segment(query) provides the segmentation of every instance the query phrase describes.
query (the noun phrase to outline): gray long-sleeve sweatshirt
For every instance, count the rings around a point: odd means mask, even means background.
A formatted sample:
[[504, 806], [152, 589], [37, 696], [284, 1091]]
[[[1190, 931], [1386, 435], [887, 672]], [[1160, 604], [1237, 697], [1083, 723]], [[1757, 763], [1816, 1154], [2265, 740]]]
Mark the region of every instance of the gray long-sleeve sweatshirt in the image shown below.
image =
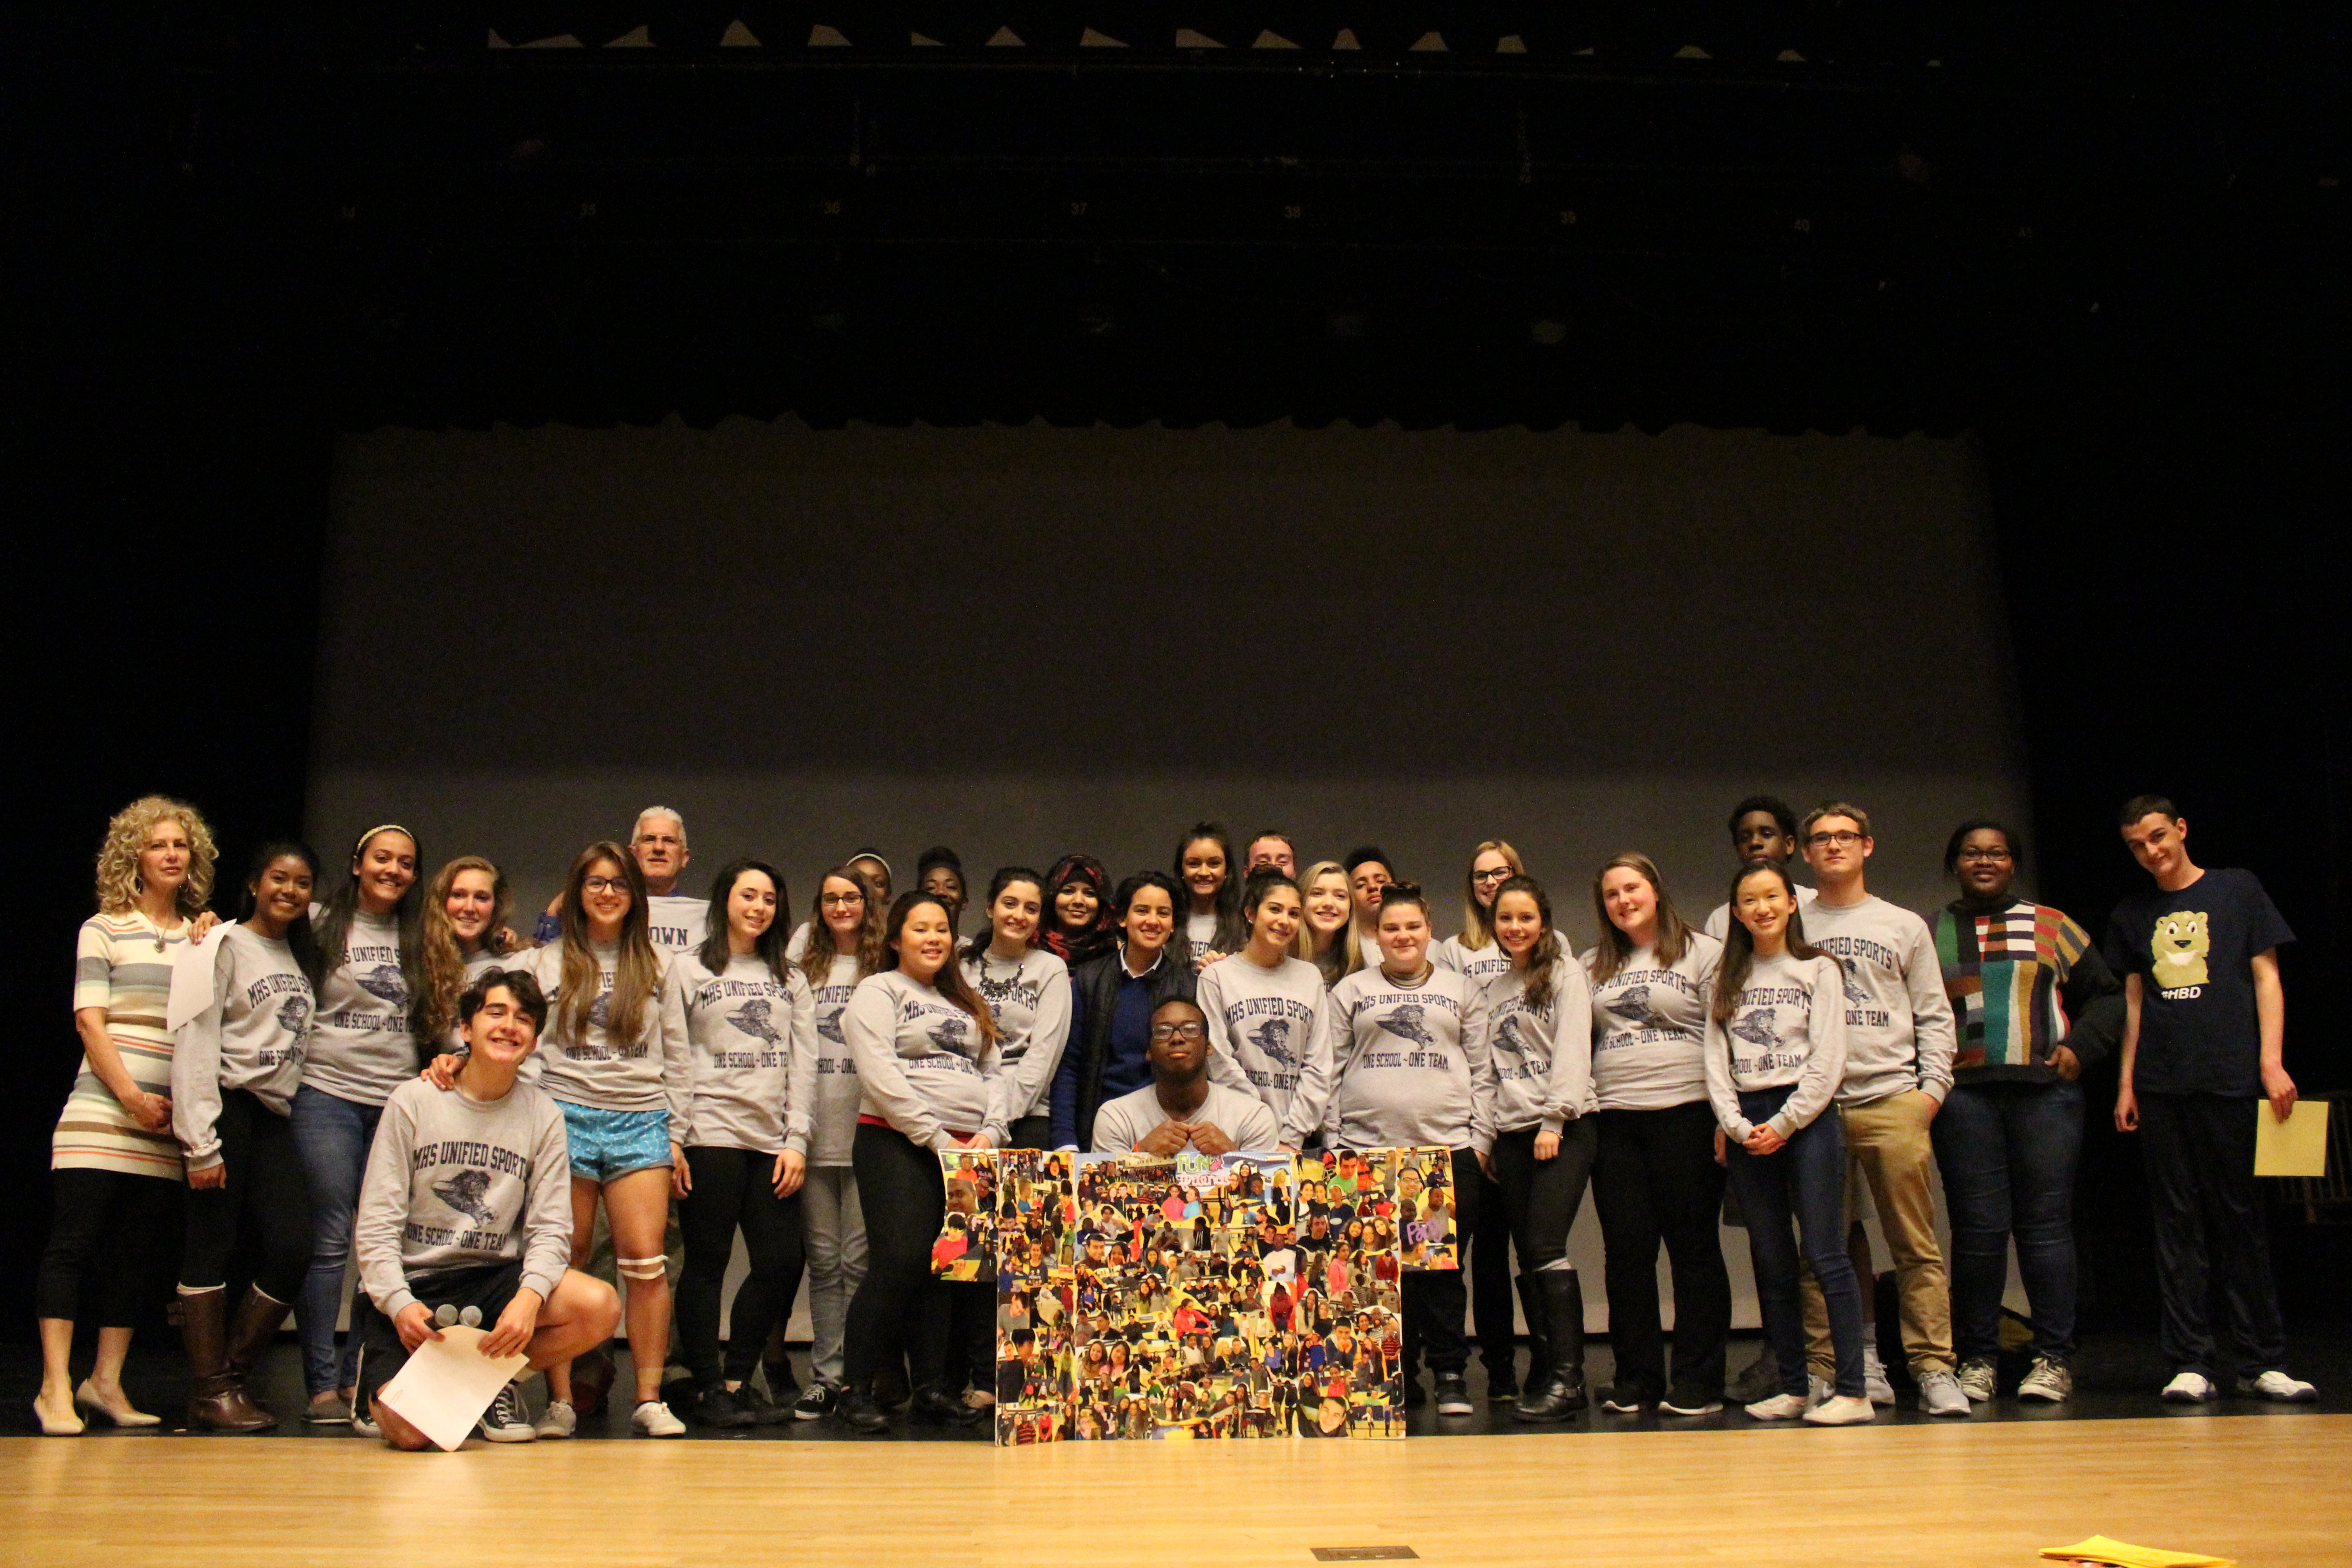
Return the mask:
[[674, 956], [663, 979], [661, 1013], [665, 1081], [672, 1141], [685, 1146], [733, 1148], [771, 1154], [784, 1149], [806, 1156], [815, 1093], [816, 1041], [814, 996], [799, 969], [788, 969], [781, 981], [756, 954], [732, 955], [722, 973], [714, 976], [695, 952]]
[[[1705, 1099], [1707, 1093], [1704, 1059], [1706, 1025], [1722, 949], [1716, 940], [1693, 931], [1682, 956], [1672, 966], [1661, 966], [1654, 948], [1637, 948], [1615, 974], [1592, 988], [1593, 1072], [1598, 1105], [1602, 1110], [1663, 1110]], [[1589, 977], [1600, 950], [1595, 948], [1584, 959]]]
[[1845, 1078], [1836, 1098], [1843, 1104], [1864, 1103], [1917, 1089], [1940, 1102], [1950, 1091], [1957, 1045], [1955, 1021], [1932, 934], [1920, 916], [1874, 895], [1855, 904], [1837, 907], [1818, 900], [1801, 912], [1806, 939], [1837, 959], [1844, 973], [1846, 1047]]
[[392, 1091], [415, 1075], [420, 1064], [418, 1047], [408, 1027], [409, 994], [401, 966], [398, 922], [361, 911], [353, 915], [347, 931], [345, 961], [326, 975], [312, 1019], [311, 1037], [306, 1049], [302, 1082], [341, 1099], [366, 1105], [383, 1105]]
[[1456, 973], [1431, 965], [1412, 984], [1394, 983], [1377, 966], [1346, 975], [1330, 992], [1336, 1026], [1334, 1085], [1329, 1107], [1322, 1118], [1328, 1142], [1339, 1147], [1369, 1148], [1441, 1145], [1487, 1152], [1493, 1143], [1493, 1086], [1484, 996]]
[[384, 1106], [362, 1184], [354, 1229], [361, 1282], [380, 1310], [392, 1317], [415, 1298], [408, 1281], [417, 1276], [522, 1259], [521, 1283], [548, 1297], [569, 1266], [572, 1223], [567, 1139], [561, 1110], [542, 1091], [520, 1081], [499, 1100], [484, 1102], [414, 1078], [394, 1091]]
[[1287, 956], [1273, 970], [1260, 966], [1244, 953], [1230, 956], [1203, 969], [1197, 984], [1197, 1002], [1210, 1023], [1212, 1081], [1255, 1094], [1275, 1116], [1281, 1143], [1298, 1148], [1318, 1129], [1321, 1110], [1329, 1102], [1336, 1014], [1315, 963]]
[[1570, 1121], [1597, 1109], [1592, 1079], [1591, 997], [1582, 965], [1562, 956], [1551, 964], [1551, 997], [1540, 1012], [1526, 1003], [1526, 971], [1511, 966], [1492, 973], [1485, 983], [1488, 1054], [1493, 1065], [1496, 1131], [1516, 1131], [1530, 1127], [1556, 1133]]
[[861, 981], [841, 1015], [842, 1028], [856, 1062], [862, 1094], [861, 1115], [876, 1116], [919, 1145], [940, 1151], [958, 1147], [953, 1132], [984, 1132], [993, 1144], [1002, 1145], [1006, 1128], [999, 1087], [997, 1048], [982, 1035], [975, 1019], [931, 986], [893, 969]]
[[1726, 1026], [1709, 1020], [1704, 1047], [1707, 1091], [1719, 1124], [1730, 1141], [1743, 1142], [1754, 1128], [1739, 1110], [1737, 1093], [1794, 1084], [1797, 1089], [1766, 1124], [1785, 1141], [1828, 1109], [1844, 1072], [1846, 1032], [1838, 964], [1825, 954], [1801, 961], [1784, 953], [1755, 960]]
[[[659, 983], [645, 1003], [634, 1038], [614, 1039], [605, 1025], [620, 953], [617, 944], [591, 946], [598, 967], [599, 994], [576, 1033], [561, 1030], [563, 944], [559, 942], [515, 957], [507, 967], [530, 970], [549, 1004], [548, 1025], [541, 1037], [540, 1053], [545, 1059], [540, 1085], [557, 1100], [587, 1108], [632, 1112], [667, 1110]], [[656, 958], [665, 973], [669, 956], [656, 947]]]
[[303, 1059], [314, 1003], [313, 992], [285, 941], [265, 938], [240, 923], [224, 927], [213, 957], [213, 1002], [178, 1031], [171, 1068], [173, 1130], [191, 1170], [209, 1169], [222, 1161], [216, 1126], [224, 1093], [246, 1089], [282, 1117], [302, 1077]]
[[990, 1008], [998, 1026], [1007, 1123], [1024, 1116], [1045, 1114], [1049, 1108], [1052, 1083], [1066, 1047], [1071, 1021], [1071, 987], [1066, 961], [1044, 948], [1030, 948], [1015, 964], [993, 957], [984, 943], [961, 961], [962, 972]]

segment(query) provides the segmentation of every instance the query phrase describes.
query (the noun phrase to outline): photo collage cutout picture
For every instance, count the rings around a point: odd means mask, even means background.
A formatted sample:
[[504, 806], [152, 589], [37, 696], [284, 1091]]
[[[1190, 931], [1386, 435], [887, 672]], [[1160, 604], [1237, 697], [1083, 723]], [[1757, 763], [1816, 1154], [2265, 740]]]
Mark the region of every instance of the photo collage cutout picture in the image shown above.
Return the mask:
[[997, 1306], [996, 1438], [1006, 1447], [1060, 1440], [1402, 1437], [1402, 1275], [1412, 1269], [1457, 1267], [1450, 1151], [1440, 1148], [1174, 1156], [981, 1151], [941, 1155], [948, 1213], [933, 1253], [934, 1273], [946, 1280], [994, 1280]]

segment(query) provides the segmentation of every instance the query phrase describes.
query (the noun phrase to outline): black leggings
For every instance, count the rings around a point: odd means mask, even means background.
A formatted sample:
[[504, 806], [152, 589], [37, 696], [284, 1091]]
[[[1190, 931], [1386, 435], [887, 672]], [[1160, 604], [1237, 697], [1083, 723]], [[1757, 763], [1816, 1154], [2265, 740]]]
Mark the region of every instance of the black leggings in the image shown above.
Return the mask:
[[[1700, 1100], [1662, 1110], [1599, 1111], [1600, 1150], [1592, 1175], [1593, 1198], [1603, 1234], [1611, 1332], [1620, 1380], [1643, 1383], [1659, 1394], [1703, 1392], [1714, 1399], [1722, 1386], [1732, 1299], [1717, 1226], [1727, 1173], [1713, 1154], [1717, 1122], [1710, 1102]], [[1663, 1240], [1670, 1258], [1675, 1317], [1673, 1383], [1668, 1384], [1656, 1277], [1657, 1253]]]
[[1558, 1153], [1548, 1162], [1536, 1159], [1533, 1149], [1539, 1129], [1532, 1127], [1497, 1134], [1491, 1151], [1523, 1272], [1535, 1273], [1565, 1258], [1568, 1241], [1591, 1175], [1599, 1135], [1592, 1119], [1581, 1116], [1564, 1124]]
[[240, 1239], [258, 1244], [260, 1257], [253, 1285], [276, 1301], [292, 1303], [308, 1271], [311, 1252], [311, 1220], [303, 1168], [289, 1119], [275, 1112], [247, 1090], [225, 1090], [215, 1125], [226, 1179], [220, 1187], [188, 1190], [180, 1283], [186, 1291], [198, 1292], [226, 1287], [230, 1258]]
[[894, 1130], [861, 1122], [856, 1130], [852, 1161], [866, 1223], [868, 1253], [867, 1270], [849, 1304], [845, 1330], [844, 1382], [854, 1390], [870, 1390], [877, 1367], [904, 1346], [915, 1387], [938, 1386], [947, 1382], [951, 1336], [948, 1287], [930, 1274], [930, 1250], [944, 1220], [945, 1195], [939, 1157]]
[[52, 1171], [53, 1224], [36, 1281], [37, 1313], [41, 1319], [78, 1320], [85, 1274], [94, 1268], [97, 1276], [90, 1296], [94, 1321], [101, 1328], [135, 1328], [141, 1307], [157, 1298], [173, 1261], [169, 1244], [180, 1226], [179, 1205], [184, 1188], [178, 1180], [105, 1170], [72, 1168]]
[[[773, 1325], [788, 1319], [804, 1260], [804, 1235], [800, 1194], [780, 1199], [772, 1183], [775, 1154], [727, 1147], [692, 1146], [685, 1149], [690, 1188], [677, 1205], [685, 1253], [676, 1307], [680, 1345], [699, 1390], [746, 1379], [758, 1366]], [[751, 1266], [734, 1298], [723, 1370], [719, 1338], [723, 1282], [740, 1226]]]

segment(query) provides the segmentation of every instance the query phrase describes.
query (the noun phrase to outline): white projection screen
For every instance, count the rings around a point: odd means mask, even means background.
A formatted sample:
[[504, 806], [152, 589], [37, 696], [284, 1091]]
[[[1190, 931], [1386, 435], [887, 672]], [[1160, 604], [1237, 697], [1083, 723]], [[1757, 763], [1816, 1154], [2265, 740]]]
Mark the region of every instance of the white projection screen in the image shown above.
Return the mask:
[[[548, 899], [575, 851], [659, 801], [686, 814], [698, 877], [747, 852], [781, 866], [801, 907], [817, 870], [871, 843], [907, 878], [922, 846], [951, 844], [978, 884], [996, 867], [1087, 850], [1121, 873], [1167, 864], [1193, 820], [1290, 831], [1305, 861], [1372, 840], [1437, 894], [1444, 930], [1474, 844], [1501, 837], [1524, 852], [1580, 950], [1592, 936], [1591, 871], [1621, 848], [1650, 852], [1694, 918], [1719, 902], [1730, 866], [1724, 816], [1742, 794], [1853, 798], [1874, 816], [1874, 891], [1924, 910], [1942, 901], [1941, 844], [1961, 817], [1997, 815], [2031, 832], [2014, 676], [1980, 461], [1970, 440], [1674, 429], [1659, 434], [1394, 428], [809, 427], [789, 420], [607, 429], [371, 430], [339, 445], [310, 771], [309, 830], [331, 861], [361, 827], [398, 819], [418, 831], [428, 868], [458, 853], [486, 853], [508, 870], [525, 911]], [[1744, 1244], [1727, 1232], [1743, 1323], [1755, 1321]], [[1598, 1283], [1599, 1236], [1588, 1205], [1573, 1248]]]

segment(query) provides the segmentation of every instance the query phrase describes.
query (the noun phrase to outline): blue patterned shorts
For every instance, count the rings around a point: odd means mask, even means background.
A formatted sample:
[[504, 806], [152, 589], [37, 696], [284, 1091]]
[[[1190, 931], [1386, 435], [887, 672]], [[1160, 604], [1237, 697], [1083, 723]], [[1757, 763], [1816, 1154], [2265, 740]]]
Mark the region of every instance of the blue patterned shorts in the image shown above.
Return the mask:
[[672, 1163], [667, 1110], [619, 1111], [585, 1107], [558, 1100], [566, 1125], [571, 1172], [576, 1176], [604, 1183], [640, 1170], [668, 1167]]

